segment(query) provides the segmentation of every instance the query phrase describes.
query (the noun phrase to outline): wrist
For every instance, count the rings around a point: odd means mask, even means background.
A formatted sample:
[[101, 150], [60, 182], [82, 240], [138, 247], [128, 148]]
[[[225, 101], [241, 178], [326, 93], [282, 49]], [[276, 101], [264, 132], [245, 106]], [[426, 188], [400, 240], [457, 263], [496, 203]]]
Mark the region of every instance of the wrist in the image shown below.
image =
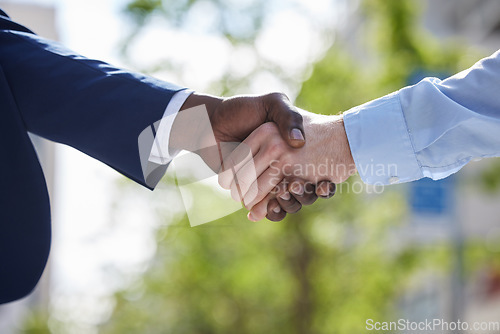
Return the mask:
[[213, 116], [215, 112], [222, 102], [223, 98], [206, 94], [202, 94], [194, 92], [188, 97], [182, 106], [180, 110], [181, 112], [187, 109], [202, 105], [205, 105], [210, 120], [212, 120]]
[[352, 175], [356, 173], [356, 167], [350, 148], [345, 128], [343, 115], [335, 115], [337, 116], [332, 116], [330, 129], [329, 133], [331, 137], [330, 142], [330, 147], [335, 151], [332, 155], [332, 159], [335, 163], [335, 172], [333, 176], [333, 181], [336, 183], [340, 183], [345, 181]]
[[172, 150], [186, 150], [197, 154], [215, 171], [219, 169], [220, 161], [220, 157], [216, 139], [214, 135], [214, 117], [223, 99], [215, 96], [193, 93], [185, 100], [172, 126], [169, 142], [169, 148]]
[[215, 145], [213, 138], [212, 123], [213, 116], [215, 112], [222, 100], [221, 98], [213, 96], [201, 94], [195, 92], [190, 95], [181, 107], [172, 126], [169, 142], [170, 149], [175, 150], [185, 150], [193, 152], [197, 152], [201, 149], [211, 145]]
[[328, 180], [334, 183], [342, 183], [350, 176], [356, 172], [356, 167], [350, 149], [344, 125], [343, 117], [338, 115], [317, 115], [313, 114], [305, 119], [306, 138], [309, 138], [306, 144], [309, 148], [312, 154], [311, 160], [315, 162], [317, 169], [316, 181]]

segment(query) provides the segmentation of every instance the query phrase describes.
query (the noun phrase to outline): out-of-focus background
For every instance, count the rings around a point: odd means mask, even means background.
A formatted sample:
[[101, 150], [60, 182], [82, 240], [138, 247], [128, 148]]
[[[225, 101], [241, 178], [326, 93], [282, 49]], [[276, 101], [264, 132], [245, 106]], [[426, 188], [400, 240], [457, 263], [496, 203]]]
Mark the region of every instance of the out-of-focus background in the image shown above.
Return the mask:
[[[101, 164], [75, 151], [34, 137], [47, 177], [52, 201], [54, 237], [51, 259], [41, 282], [32, 296], [0, 307], [0, 333], [250, 333], [358, 333], [366, 331], [366, 319], [378, 321], [441, 319], [448, 321], [500, 321], [500, 164], [494, 159], [471, 163], [453, 177], [437, 182], [426, 180], [382, 189], [365, 187], [356, 176], [338, 187], [337, 195], [331, 200], [321, 201], [280, 223], [246, 221], [243, 210], [202, 226], [190, 227], [180, 196], [170, 175], [165, 178], [165, 186], [154, 192], [144, 190]], [[83, 55], [149, 74], [201, 91], [221, 95], [283, 91], [302, 108], [318, 113], [335, 114], [418, 81], [425, 76], [445, 77], [464, 69], [500, 48], [500, 2], [495, 0], [174, 0], [36, 0], [28, 1], [0, 0], [0, 7], [15, 19], [47, 38], [56, 39]], [[204, 196], [192, 194], [199, 207], [203, 207]], [[499, 328], [484, 332], [500, 333]], [[217, 209], [205, 204], [205, 210]]]

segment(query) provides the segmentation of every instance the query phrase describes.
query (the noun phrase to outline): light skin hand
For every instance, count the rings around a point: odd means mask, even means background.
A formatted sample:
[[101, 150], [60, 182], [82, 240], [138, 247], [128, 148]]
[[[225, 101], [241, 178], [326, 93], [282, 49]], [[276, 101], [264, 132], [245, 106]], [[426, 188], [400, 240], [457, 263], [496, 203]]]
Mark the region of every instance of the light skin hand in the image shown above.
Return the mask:
[[[282, 189], [276, 194], [271, 194], [277, 185], [285, 179], [299, 178], [317, 184], [321, 181], [327, 180], [333, 183], [341, 183], [356, 171], [344, 128], [342, 116], [324, 116], [301, 111], [304, 121], [305, 134], [308, 140], [302, 149], [294, 149], [286, 146], [281, 139], [274, 124], [268, 123], [264, 124], [257, 129], [243, 142], [251, 151], [253, 155], [253, 161], [235, 166], [231, 165], [231, 155], [227, 161], [227, 168], [234, 169], [234, 173], [225, 173], [219, 175], [219, 183], [226, 189], [238, 190], [242, 194], [245, 206], [251, 210], [249, 217], [252, 220], [259, 220], [264, 218], [270, 208], [275, 209], [275, 203], [273, 199], [285, 193]], [[321, 190], [322, 194], [332, 193], [331, 186], [323, 186]], [[298, 193], [304, 193], [304, 184], [301, 190], [299, 185]], [[255, 170], [252, 174], [251, 163], [255, 164]], [[290, 182], [290, 187], [295, 182]]]

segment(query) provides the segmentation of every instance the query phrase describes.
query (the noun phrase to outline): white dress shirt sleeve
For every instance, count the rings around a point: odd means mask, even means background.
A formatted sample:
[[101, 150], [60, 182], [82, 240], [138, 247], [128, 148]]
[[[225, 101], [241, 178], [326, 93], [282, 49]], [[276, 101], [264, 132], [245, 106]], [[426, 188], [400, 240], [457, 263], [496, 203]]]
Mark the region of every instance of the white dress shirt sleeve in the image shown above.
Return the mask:
[[187, 99], [194, 91], [185, 89], [178, 92], [174, 95], [167, 106], [163, 116], [158, 127], [149, 158], [149, 161], [156, 164], [163, 165], [170, 163], [173, 158], [178, 154], [178, 151], [170, 151], [169, 146], [169, 140], [172, 127], [176, 117], [182, 106]]
[[388, 184], [406, 182], [426, 177], [438, 180], [456, 172], [473, 159], [500, 156], [500, 50], [491, 56], [480, 61], [469, 69], [442, 81], [435, 78], [427, 78], [415, 85], [349, 110], [344, 115], [344, 122], [352, 154], [358, 171], [363, 181], [370, 184]]

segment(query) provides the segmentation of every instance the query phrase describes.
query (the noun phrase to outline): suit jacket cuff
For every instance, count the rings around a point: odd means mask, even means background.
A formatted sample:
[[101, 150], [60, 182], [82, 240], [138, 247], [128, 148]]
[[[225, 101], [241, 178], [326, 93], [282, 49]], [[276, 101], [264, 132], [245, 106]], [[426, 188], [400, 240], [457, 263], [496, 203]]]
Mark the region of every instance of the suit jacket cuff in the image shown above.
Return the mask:
[[186, 89], [178, 92], [174, 95], [168, 104], [158, 127], [149, 158], [149, 162], [156, 164], [163, 165], [170, 163], [173, 158], [180, 152], [176, 151], [170, 151], [169, 146], [169, 139], [173, 124], [180, 109], [186, 100], [194, 91]]

